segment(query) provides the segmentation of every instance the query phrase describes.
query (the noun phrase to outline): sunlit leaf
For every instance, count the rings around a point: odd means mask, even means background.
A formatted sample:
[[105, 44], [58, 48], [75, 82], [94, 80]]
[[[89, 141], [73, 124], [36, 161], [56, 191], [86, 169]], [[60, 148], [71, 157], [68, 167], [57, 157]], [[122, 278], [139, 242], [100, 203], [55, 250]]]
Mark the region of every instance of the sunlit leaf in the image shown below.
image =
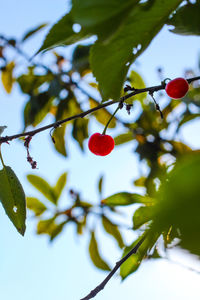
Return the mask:
[[135, 212], [133, 216], [133, 229], [137, 229], [144, 224], [152, 219], [153, 211], [151, 206], [140, 206]]
[[31, 210], [35, 213], [35, 216], [40, 216], [45, 210], [46, 212], [47, 207], [40, 201], [36, 198], [32, 197], [26, 197], [27, 208]]
[[[145, 83], [140, 74], [132, 70], [130, 73], [129, 77], [128, 75], [128, 80], [131, 86], [137, 89], [142, 89], [146, 87]], [[147, 93], [141, 93], [137, 95], [132, 97], [127, 100], [126, 99], [126, 103], [132, 104], [133, 101], [137, 100], [142, 101], [147, 97]]]
[[122, 248], [124, 247], [124, 243], [120, 232], [117, 225], [111, 222], [107, 217], [103, 216], [102, 219], [102, 223], [104, 228], [107, 233], [114, 237], [114, 238], [117, 242], [119, 247]]
[[[92, 114], [96, 117], [96, 118], [98, 122], [105, 126], [111, 117], [113, 115], [111, 114], [104, 108], [100, 110], [98, 110]], [[89, 100], [90, 104], [90, 108], [93, 108], [99, 105], [101, 103], [99, 103], [93, 99], [91, 97]], [[115, 128], [116, 126], [116, 120], [114, 116], [113, 118], [110, 123], [109, 122], [108, 128]]]
[[22, 186], [14, 172], [9, 166], [4, 166], [2, 170], [0, 170], [0, 200], [4, 208], [6, 213], [18, 231], [21, 235], [24, 235], [26, 227], [25, 223], [26, 217], [26, 204], [25, 195]]
[[151, 198], [147, 196], [143, 196], [135, 193], [122, 192], [113, 195], [107, 198], [102, 200], [102, 204], [105, 204], [111, 206], [120, 206], [129, 205], [137, 203], [150, 204], [154, 203], [154, 199]]
[[133, 134], [130, 130], [129, 132], [125, 133], [119, 135], [114, 138], [115, 144], [115, 146], [123, 144], [133, 140], [134, 138], [133, 139]]
[[39, 191], [50, 201], [54, 204], [56, 204], [56, 199], [53, 188], [52, 188], [46, 180], [41, 177], [37, 176], [38, 175], [34, 175], [29, 174], [27, 177], [28, 181]]
[[40, 220], [37, 225], [37, 234], [46, 234], [51, 235], [52, 231], [55, 229], [56, 225], [54, 221], [55, 221], [55, 217], [52, 218], [43, 220]]
[[58, 200], [62, 192], [67, 180], [67, 174], [66, 172], [62, 174], [59, 178], [54, 188], [54, 193], [56, 197], [57, 201]]
[[50, 234], [50, 241], [52, 242], [62, 231], [65, 225], [68, 221], [65, 221], [59, 224], [56, 224], [52, 230]]
[[129, 246], [124, 249], [123, 256], [124, 256], [141, 240], [143, 236], [147, 234], [146, 238], [140, 246], [136, 254], [131, 255], [121, 266], [120, 269], [120, 274], [122, 278], [123, 279], [124, 279], [132, 273], [136, 271], [140, 265], [143, 259], [147, 254], [150, 249], [154, 246], [159, 236], [159, 234], [152, 232], [149, 229], [141, 236]]
[[10, 93], [12, 89], [13, 84], [15, 80], [13, 76], [13, 70], [15, 66], [15, 65], [14, 61], [10, 61], [12, 62], [8, 63], [5, 69], [5, 70], [2, 71], [1, 77], [3, 85], [7, 93]]
[[91, 235], [91, 237], [89, 245], [89, 253], [92, 261], [96, 267], [103, 270], [108, 271], [110, 270], [110, 268], [106, 262], [101, 258], [99, 251], [97, 242], [95, 236], [94, 232], [92, 232]]

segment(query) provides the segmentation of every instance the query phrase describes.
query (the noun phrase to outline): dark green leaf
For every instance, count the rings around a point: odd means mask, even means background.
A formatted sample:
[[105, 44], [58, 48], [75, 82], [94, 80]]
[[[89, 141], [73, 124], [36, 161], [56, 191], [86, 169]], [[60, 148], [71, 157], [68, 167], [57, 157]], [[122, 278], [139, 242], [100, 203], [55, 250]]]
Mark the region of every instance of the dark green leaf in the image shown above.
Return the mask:
[[53, 137], [55, 142], [54, 145], [56, 150], [65, 157], [67, 156], [67, 153], [65, 143], [65, 137], [66, 123], [61, 126], [57, 128], [53, 131]]
[[34, 34], [41, 30], [43, 28], [47, 26], [47, 24], [45, 23], [43, 24], [42, 24], [33, 29], [32, 29], [26, 33], [22, 39], [22, 41], [24, 41]]
[[54, 47], [64, 45], [69, 45], [74, 43], [84, 38], [89, 37], [82, 29], [79, 33], [75, 33], [73, 30], [73, 26], [74, 22], [71, 13], [68, 13], [53, 26], [47, 35], [44, 42], [42, 46], [37, 53], [41, 52], [39, 51], [47, 50]]
[[184, 248], [197, 255], [200, 255], [200, 242], [199, 238], [200, 226], [200, 220], [199, 216], [200, 208], [200, 186], [199, 182], [200, 166], [200, 153], [194, 153], [181, 158], [181, 159], [170, 173], [161, 186], [158, 196], [158, 201], [156, 206], [155, 204], [154, 223], [155, 230], [160, 231], [168, 231], [171, 226], [179, 229], [181, 241], [180, 240], [180, 245]]
[[98, 246], [95, 236], [94, 232], [92, 232], [91, 235], [91, 237], [89, 245], [89, 253], [92, 261], [97, 268], [108, 271], [110, 270], [110, 268], [106, 262], [102, 259], [99, 253]]
[[75, 119], [73, 125], [72, 135], [74, 138], [78, 143], [81, 149], [84, 150], [83, 145], [84, 140], [88, 138], [88, 126], [89, 120], [87, 119]]
[[27, 208], [31, 210], [35, 213], [35, 216], [40, 216], [47, 208], [43, 203], [36, 198], [32, 197], [28, 197], [26, 198]]
[[46, 92], [44, 92], [37, 95], [32, 95], [26, 105], [24, 109], [24, 117], [25, 127], [29, 125], [36, 126], [43, 120], [50, 111], [50, 109], [52, 105], [53, 98], [51, 98], [49, 94]]
[[28, 181], [37, 189], [50, 201], [54, 204], [56, 204], [56, 199], [53, 188], [51, 187], [47, 181], [42, 178], [38, 176], [29, 174], [27, 177]]
[[14, 172], [9, 166], [4, 166], [2, 170], [0, 170], [0, 200], [4, 208], [6, 213], [18, 231], [21, 235], [24, 235], [26, 227], [25, 223], [26, 217], [26, 206], [25, 195], [22, 186]]
[[133, 228], [134, 230], [137, 229], [144, 224], [152, 219], [153, 211], [151, 206], [141, 206], [143, 207], [139, 207], [135, 212], [133, 216]]
[[168, 20], [167, 24], [169, 25], [173, 25], [174, 27], [175, 28], [170, 30], [171, 32], [183, 35], [200, 35], [200, 21], [199, 17], [200, 13], [200, 6], [199, 2], [195, 4], [190, 3], [186, 5], [179, 8], [174, 16]]
[[133, 134], [130, 130], [129, 132], [119, 135], [118, 136], [114, 138], [115, 144], [115, 146], [123, 144], [133, 140], [134, 138], [133, 139]]
[[90, 68], [89, 61], [89, 57], [90, 45], [78, 45], [75, 49], [73, 53], [72, 60], [72, 68], [76, 71], [80, 73], [82, 75], [87, 72]]
[[59, 178], [54, 188], [54, 193], [57, 200], [58, 200], [62, 192], [65, 185], [66, 185], [67, 178], [67, 174], [66, 172], [62, 174]]
[[138, 250], [136, 254], [134, 254], [127, 259], [122, 265], [120, 269], [120, 274], [122, 278], [123, 279], [124, 279], [132, 273], [136, 271], [140, 265], [143, 259], [147, 254], [150, 249], [154, 246], [160, 234], [154, 233], [148, 229], [145, 233], [141, 236], [128, 247], [125, 248], [123, 255], [123, 257], [139, 242], [144, 235], [148, 233], [147, 237], [146, 238], [141, 245]]
[[135, 193], [122, 192], [113, 195], [103, 200], [102, 199], [102, 204], [108, 205], [111, 206], [120, 206], [129, 205], [137, 203], [150, 204], [154, 203], [154, 199], [151, 198], [147, 196], [143, 196]]
[[73, 0], [72, 3], [73, 3], [72, 12], [75, 22], [80, 24], [86, 31], [96, 35], [97, 34], [99, 38], [104, 39], [109, 37], [119, 28], [126, 18], [130, 11], [140, 0], [129, 0], [125, 1], [117, 0], [109, 0], [109, 2], [106, 0], [95, 0], [97, 1], [89, 0], [82, 1], [80, 0]]
[[116, 224], [113, 224], [107, 217], [103, 216], [102, 219], [102, 223], [104, 228], [107, 233], [114, 237], [118, 244], [120, 248], [123, 248], [124, 247], [124, 243], [120, 232]]
[[[119, 99], [124, 81], [125, 81], [126, 75], [130, 65], [148, 46], [157, 33], [158, 33], [163, 26], [167, 18], [183, 0], [155, 0], [149, 9], [145, 11], [143, 3], [129, 10], [129, 14], [123, 24], [109, 40], [105, 43], [98, 40], [91, 48], [90, 63], [93, 73], [99, 84], [99, 88], [104, 101], [110, 98], [115, 99]], [[133, 54], [133, 49], [135, 50]]]

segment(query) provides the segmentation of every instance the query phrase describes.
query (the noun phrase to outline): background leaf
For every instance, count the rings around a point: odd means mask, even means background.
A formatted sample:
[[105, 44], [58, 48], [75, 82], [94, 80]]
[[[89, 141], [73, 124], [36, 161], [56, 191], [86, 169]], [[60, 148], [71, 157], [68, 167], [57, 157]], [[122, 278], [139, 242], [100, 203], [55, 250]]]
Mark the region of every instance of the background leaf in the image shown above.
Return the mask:
[[27, 208], [31, 210], [35, 213], [35, 216], [40, 216], [47, 208], [43, 203], [36, 198], [32, 197], [26, 197]]
[[6, 65], [5, 70], [2, 71], [1, 77], [3, 85], [7, 93], [11, 93], [11, 92], [13, 85], [13, 84], [15, 80], [13, 76], [13, 70], [15, 66], [15, 65], [14, 61], [12, 61]]
[[117, 242], [119, 247], [122, 248], [124, 247], [124, 243], [120, 232], [117, 226], [118, 225], [113, 224], [107, 217], [103, 216], [102, 219], [102, 223], [104, 228], [107, 233], [114, 237], [114, 238]]
[[92, 232], [91, 235], [91, 237], [89, 245], [89, 253], [92, 261], [96, 267], [103, 270], [108, 271], [110, 270], [110, 268], [106, 262], [102, 259], [99, 253], [98, 246], [95, 236], [94, 232]]
[[105, 204], [111, 206], [120, 206], [129, 205], [137, 203], [150, 204], [154, 203], [154, 200], [151, 198], [147, 196], [143, 196], [135, 193], [121, 192], [116, 194], [115, 194], [107, 198], [102, 200], [102, 204]]
[[53, 188], [51, 187], [47, 181], [40, 177], [36, 175], [31, 175], [30, 173], [27, 177], [28, 181], [50, 201], [54, 204], [56, 204], [56, 200], [57, 200], [55, 195], [54, 192]]

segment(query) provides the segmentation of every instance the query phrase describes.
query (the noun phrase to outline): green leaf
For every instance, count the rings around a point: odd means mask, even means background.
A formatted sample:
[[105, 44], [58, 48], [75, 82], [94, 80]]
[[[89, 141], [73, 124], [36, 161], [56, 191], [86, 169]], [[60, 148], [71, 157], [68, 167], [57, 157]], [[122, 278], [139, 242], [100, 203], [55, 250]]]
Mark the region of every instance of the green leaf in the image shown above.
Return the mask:
[[126, 18], [130, 11], [130, 9], [134, 7], [140, 0], [129, 0], [125, 1], [117, 0], [109, 0], [109, 2], [106, 0], [87, 0], [83, 1], [79, 0], [73, 0], [72, 3], [73, 3], [72, 12], [75, 23], [79, 23], [86, 31], [92, 34], [98, 35], [98, 38], [105, 39], [109, 37], [119, 28]]
[[46, 212], [47, 207], [40, 201], [36, 198], [32, 197], [26, 197], [27, 208], [31, 210], [35, 213], [35, 216], [40, 216], [45, 210]]
[[116, 194], [115, 194], [103, 200], [102, 199], [102, 204], [104, 204], [110, 206], [120, 206], [129, 205], [137, 203], [150, 204], [154, 203], [154, 199], [151, 198], [147, 196], [143, 196], [135, 193], [121, 192]]
[[67, 178], [67, 174], [66, 172], [62, 174], [59, 178], [54, 188], [54, 193], [57, 200], [57, 202], [62, 192], [65, 185], [66, 185]]
[[47, 92], [43, 92], [37, 95], [31, 95], [29, 100], [26, 105], [24, 109], [24, 119], [25, 127], [29, 126], [27, 125], [37, 126], [46, 116], [50, 111], [52, 104], [53, 99]]
[[123, 257], [129, 252], [130, 252], [133, 247], [142, 239], [144, 235], [148, 234], [143, 242], [140, 246], [136, 254], [131, 255], [121, 266], [120, 271], [120, 276], [121, 276], [123, 280], [128, 276], [137, 270], [140, 265], [142, 261], [145, 257], [150, 249], [154, 246], [159, 236], [159, 234], [153, 232], [148, 229], [146, 232], [130, 245], [131, 246], [126, 247], [123, 253]]
[[154, 218], [154, 228], [158, 231], [168, 231], [171, 226], [174, 230], [178, 228], [180, 235], [179, 237], [181, 240], [179, 245], [188, 250], [192, 253], [200, 256], [200, 242], [199, 238], [200, 226], [200, 220], [199, 216], [200, 208], [200, 203], [199, 199], [200, 191], [199, 177], [200, 171], [200, 154], [198, 153], [183, 156], [178, 162], [172, 171], [168, 175], [166, 179], [161, 186], [157, 196], [158, 200], [157, 204], [155, 205]]
[[8, 63], [5, 69], [6, 70], [3, 70], [1, 75], [2, 83], [7, 93], [11, 93], [12, 87], [15, 80], [13, 76], [13, 70], [15, 66], [15, 65], [14, 61], [10, 61], [12, 62]]
[[137, 229], [144, 224], [152, 219], [153, 213], [152, 207], [150, 206], [141, 206], [143, 207], [139, 207], [135, 212], [133, 216], [133, 228], [134, 230]]
[[56, 224], [54, 228], [52, 230], [50, 234], [50, 241], [52, 242], [62, 231], [64, 227], [64, 225], [69, 221], [65, 221], [59, 224]]
[[[110, 39], [106, 43], [102, 41], [97, 40], [93, 46], [92, 46], [90, 54], [90, 64], [94, 75], [99, 84], [99, 88], [102, 96], [103, 101], [107, 100], [110, 98], [115, 99], [119, 99], [124, 81], [130, 65], [148, 46], [152, 40], [161, 29], [169, 15], [171, 14], [182, 1], [183, 0], [155, 0], [148, 10], [144, 9], [144, 4], [139, 4], [130, 9], [125, 21], [122, 25]], [[135, 51], [133, 54], [133, 48]]]
[[83, 149], [84, 151], [83, 144], [84, 140], [88, 138], [88, 126], [89, 120], [87, 119], [75, 119], [73, 123], [73, 126], [72, 135], [74, 138], [78, 143], [82, 151]]
[[[129, 75], [128, 80], [131, 86], [137, 89], [142, 89], [146, 87], [145, 83], [141, 76], [136, 72], [132, 70]], [[141, 93], [126, 100], [126, 103], [131, 104], [136, 100], [142, 101], [147, 97], [147, 93]]]
[[44, 220], [40, 220], [37, 225], [37, 234], [46, 234], [51, 235], [52, 231], [55, 229], [56, 225], [54, 221], [55, 221], [55, 217], [52, 218]]
[[179, 128], [184, 124], [196, 118], [199, 118], [200, 116], [200, 114], [198, 113], [194, 114], [188, 114], [184, 115], [178, 126]]
[[37, 27], [32, 29], [26, 33], [22, 39], [22, 42], [29, 38], [31, 36], [36, 33], [48, 25], [45, 23], [43, 24], [42, 24], [38, 26]]
[[[113, 115], [111, 114], [104, 108], [100, 109], [102, 110], [98, 110], [95, 112], [93, 114], [99, 123], [100, 123], [105, 126], [111, 117]], [[89, 99], [90, 107], [91, 109], [99, 105], [99, 103], [93, 99], [91, 98]], [[115, 128], [116, 126], [116, 120], [114, 116], [113, 118], [110, 123], [109, 122], [108, 128]]]
[[103, 175], [99, 178], [98, 185], [98, 189], [100, 196], [102, 193], [102, 189], [103, 179]]
[[175, 29], [171, 29], [170, 31], [177, 34], [186, 35], [200, 35], [200, 22], [199, 18], [200, 12], [200, 7], [199, 3], [192, 4], [190, 3], [186, 5], [179, 8], [174, 16], [168, 20], [167, 24], [169, 25], [173, 25]]
[[115, 144], [115, 146], [123, 144], [133, 140], [134, 138], [133, 139], [133, 134], [130, 130], [129, 132], [122, 134], [121, 134], [114, 138]]
[[54, 141], [55, 141], [54, 146], [57, 151], [58, 152], [64, 156], [65, 157], [67, 157], [67, 154], [65, 142], [65, 137], [66, 123], [61, 126], [57, 128], [53, 131], [53, 135]]
[[134, 185], [136, 186], [143, 187], [145, 186], [146, 177], [142, 177], [144, 176], [141, 177], [134, 181]]
[[53, 188], [51, 187], [47, 181], [40, 177], [36, 175], [32, 175], [30, 173], [27, 177], [28, 181], [39, 191], [50, 201], [54, 204], [56, 204], [56, 200], [57, 200], [55, 195], [54, 192]]
[[117, 242], [119, 247], [122, 248], [124, 247], [124, 243], [120, 232], [116, 224], [113, 224], [107, 217], [103, 216], [102, 219], [102, 223], [104, 228], [107, 233], [114, 237]]
[[6, 213], [18, 231], [21, 235], [24, 235], [26, 227], [25, 223], [26, 217], [26, 204], [25, 195], [22, 186], [13, 170], [8, 166], [4, 166], [2, 170], [0, 170], [0, 200], [4, 208]]
[[44, 50], [47, 50], [54, 47], [64, 45], [69, 45], [74, 43], [84, 38], [86, 38], [90, 36], [83, 30], [82, 29], [79, 33], [75, 33], [73, 30], [73, 26], [74, 22], [71, 13], [68, 13], [63, 17], [54, 25], [53, 26], [47, 35], [43, 44], [37, 53], [38, 53]]
[[76, 71], [83, 75], [89, 70], [90, 70], [89, 57], [89, 53], [91, 45], [78, 45], [75, 49], [73, 53], [72, 60], [72, 68]]
[[91, 237], [89, 245], [89, 253], [92, 261], [97, 268], [107, 271], [110, 271], [110, 267], [108, 265], [101, 257], [98, 249], [98, 245], [96, 240], [94, 232], [91, 232]]

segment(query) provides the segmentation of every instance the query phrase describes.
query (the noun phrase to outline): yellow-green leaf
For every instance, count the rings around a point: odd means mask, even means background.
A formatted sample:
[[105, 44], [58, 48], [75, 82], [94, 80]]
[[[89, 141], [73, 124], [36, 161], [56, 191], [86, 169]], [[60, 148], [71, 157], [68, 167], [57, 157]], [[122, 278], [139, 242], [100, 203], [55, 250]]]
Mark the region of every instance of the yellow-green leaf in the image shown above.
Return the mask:
[[66, 183], [67, 179], [67, 174], [66, 172], [62, 174], [59, 178], [54, 188], [54, 193], [56, 197], [57, 201], [58, 200]]
[[5, 70], [2, 71], [2, 73], [1, 77], [3, 85], [7, 93], [11, 93], [12, 87], [15, 80], [13, 76], [13, 70], [15, 66], [15, 64], [12, 60], [6, 67]]
[[35, 213], [35, 216], [40, 216], [47, 208], [43, 203], [36, 198], [32, 197], [28, 197], [26, 198], [27, 208], [31, 210]]
[[[111, 114], [104, 108], [102, 109], [97, 111], [92, 114], [96, 117], [96, 118], [98, 122], [105, 126], [111, 117], [113, 115]], [[89, 100], [90, 104], [90, 108], [93, 108], [99, 105], [101, 103], [99, 103], [93, 99], [91, 97]], [[109, 124], [108, 127], [109, 128], [115, 128], [116, 126], [116, 120], [114, 117]]]
[[54, 204], [56, 204], [56, 198], [53, 189], [46, 180], [36, 175], [31, 175], [30, 173], [27, 177], [28, 181], [37, 189], [50, 201]]
[[119, 247], [122, 248], [124, 247], [124, 243], [120, 232], [116, 224], [113, 224], [107, 217], [103, 216], [102, 219], [102, 224], [104, 228], [107, 233], [114, 237], [117, 242]]
[[[129, 77], [129, 81], [132, 88], [133, 87], [137, 89], [142, 89], [146, 87], [145, 83], [141, 76], [136, 72], [132, 70], [130, 73]], [[145, 92], [146, 93], [141, 93], [126, 100], [126, 103], [132, 104], [133, 101], [137, 100], [142, 101], [147, 97], [147, 93]]]
[[97, 242], [95, 236], [94, 232], [92, 232], [91, 235], [91, 237], [89, 245], [89, 253], [92, 261], [97, 268], [108, 271], [110, 270], [110, 268], [106, 262], [101, 258], [99, 251]]
[[120, 206], [129, 205], [137, 203], [150, 204], [154, 203], [154, 199], [151, 198], [147, 196], [143, 196], [135, 193], [121, 192], [116, 194], [115, 194], [107, 198], [102, 200], [102, 204], [105, 204], [111, 206]]

